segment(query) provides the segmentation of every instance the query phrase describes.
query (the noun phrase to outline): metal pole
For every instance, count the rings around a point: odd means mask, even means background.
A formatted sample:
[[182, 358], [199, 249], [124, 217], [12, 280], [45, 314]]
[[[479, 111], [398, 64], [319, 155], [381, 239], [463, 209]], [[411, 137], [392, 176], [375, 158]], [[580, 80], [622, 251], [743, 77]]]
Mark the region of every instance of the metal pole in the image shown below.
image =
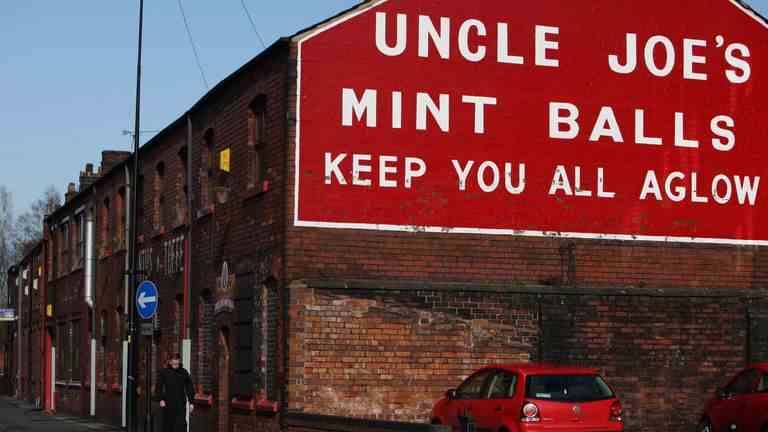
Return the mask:
[[[130, 300], [127, 305], [128, 313], [128, 357], [127, 428], [129, 432], [138, 432], [137, 421], [137, 398], [136, 387], [137, 383], [138, 339], [137, 335], [135, 299], [136, 295], [136, 263], [137, 207], [138, 198], [137, 194], [139, 174], [140, 118], [141, 88], [141, 70], [143, 31], [143, 18], [144, 0], [140, 0], [138, 46], [136, 80], [136, 94], [133, 163], [133, 173], [132, 178], [136, 187], [131, 188], [130, 226], [129, 235], [129, 278]], [[149, 407], [151, 388], [146, 388], [145, 395]], [[150, 413], [148, 408], [147, 416], [149, 419]], [[148, 375], [151, 371], [145, 371]]]
[[146, 347], [145, 352], [146, 364], [145, 379], [147, 391], [145, 396], [146, 400], [146, 413], [144, 431], [147, 432], [153, 432], [153, 423], [151, 407], [151, 399], [150, 394], [152, 374], [151, 371], [151, 364], [152, 346], [155, 342], [152, 340], [152, 345]]

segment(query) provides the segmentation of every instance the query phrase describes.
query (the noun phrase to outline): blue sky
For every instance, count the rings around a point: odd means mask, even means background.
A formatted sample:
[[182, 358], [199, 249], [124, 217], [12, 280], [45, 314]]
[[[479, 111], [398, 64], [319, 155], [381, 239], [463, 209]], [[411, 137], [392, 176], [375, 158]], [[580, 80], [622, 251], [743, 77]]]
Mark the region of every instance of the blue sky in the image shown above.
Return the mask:
[[[86, 162], [98, 164], [101, 151], [107, 149], [131, 150], [130, 137], [122, 134], [122, 130], [132, 130], [133, 118], [138, 0], [107, 1], [101, 0], [55, 1], [28, 0], [5, 2], [0, 18], [0, 183], [13, 192], [16, 213], [22, 212], [51, 183], [62, 193], [67, 183], [75, 180]], [[206, 92], [187, 37], [177, 0], [145, 0], [145, 35], [142, 96], [142, 130], [160, 130], [174, 120]], [[185, 0], [183, 4], [208, 82], [212, 86], [261, 51], [262, 47], [243, 10], [240, 0]], [[356, 4], [358, 0], [290, 0], [279, 2], [244, 0], [261, 35], [267, 44]], [[768, 0], [750, 0], [749, 4], [768, 17]]]

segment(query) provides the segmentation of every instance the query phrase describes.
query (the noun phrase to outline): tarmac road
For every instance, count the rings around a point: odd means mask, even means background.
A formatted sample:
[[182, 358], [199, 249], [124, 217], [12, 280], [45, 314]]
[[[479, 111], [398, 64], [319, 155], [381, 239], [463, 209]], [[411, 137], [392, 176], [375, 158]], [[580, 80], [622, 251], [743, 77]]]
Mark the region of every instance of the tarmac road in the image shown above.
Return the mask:
[[63, 415], [50, 415], [28, 403], [0, 396], [0, 432], [91, 432], [95, 431], [104, 432], [113, 432], [121, 431], [121, 429], [76, 417]]

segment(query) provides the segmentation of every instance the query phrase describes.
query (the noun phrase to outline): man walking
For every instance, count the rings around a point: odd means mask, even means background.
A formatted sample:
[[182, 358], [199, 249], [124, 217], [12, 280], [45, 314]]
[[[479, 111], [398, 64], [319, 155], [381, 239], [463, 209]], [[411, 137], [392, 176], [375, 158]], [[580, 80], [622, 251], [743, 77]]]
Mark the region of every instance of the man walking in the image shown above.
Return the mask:
[[194, 388], [189, 372], [181, 366], [181, 358], [177, 352], [171, 358], [167, 367], [160, 372], [157, 390], [160, 401], [160, 406], [162, 410], [162, 432], [186, 432], [186, 408], [188, 401], [190, 404], [190, 412], [193, 410]]

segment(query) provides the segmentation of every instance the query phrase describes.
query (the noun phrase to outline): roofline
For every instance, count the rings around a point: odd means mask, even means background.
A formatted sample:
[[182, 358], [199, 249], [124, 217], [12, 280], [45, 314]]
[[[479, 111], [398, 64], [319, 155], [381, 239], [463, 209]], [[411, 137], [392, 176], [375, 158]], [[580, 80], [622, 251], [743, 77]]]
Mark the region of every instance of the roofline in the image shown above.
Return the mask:
[[349, 14], [369, 6], [369, 4], [374, 2], [377, 0], [361, 0], [359, 3], [328, 18], [298, 31], [288, 38], [294, 41], [301, 38], [304, 34], [309, 33], [325, 25], [333, 22], [340, 18], [342, 18]]
[[[210, 99], [216, 93], [232, 81], [239, 77], [243, 72], [281, 48], [289, 46], [291, 38], [281, 37], [268, 47], [219, 82], [207, 92], [196, 102], [175, 120], [156, 134], [139, 148], [140, 155], [145, 153], [155, 148], [161, 140], [173, 130], [185, 121], [186, 117]], [[111, 176], [118, 170], [122, 169], [133, 160], [133, 154], [131, 151], [131, 155], [104, 173], [92, 184], [80, 191], [73, 197], [52, 213], [44, 218], [44, 223], [57, 218], [70, 209], [72, 202], [103, 183], [107, 177]]]
[[748, 14], [753, 16], [756, 20], [761, 21], [762, 24], [768, 28], [768, 19], [750, 5], [748, 4], [746, 0], [729, 0], [734, 3], [735, 3], [745, 9]]

